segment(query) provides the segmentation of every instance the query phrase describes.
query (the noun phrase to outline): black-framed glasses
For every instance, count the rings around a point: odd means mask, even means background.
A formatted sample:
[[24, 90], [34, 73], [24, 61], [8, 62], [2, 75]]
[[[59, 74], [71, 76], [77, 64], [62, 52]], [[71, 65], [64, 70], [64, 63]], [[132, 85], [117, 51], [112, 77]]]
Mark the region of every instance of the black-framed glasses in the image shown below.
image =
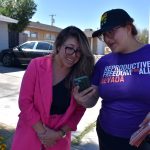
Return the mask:
[[108, 38], [113, 38], [116, 32], [120, 27], [121, 29], [121, 26], [116, 26], [118, 27], [115, 27], [108, 31], [103, 33], [102, 35], [98, 36], [98, 37], [100, 40], [105, 42], [105, 38], [107, 37]]
[[81, 54], [81, 51], [78, 49], [74, 49], [74, 48], [70, 46], [64, 45], [65, 50], [65, 54], [69, 55], [73, 55], [75, 53], [77, 55]]

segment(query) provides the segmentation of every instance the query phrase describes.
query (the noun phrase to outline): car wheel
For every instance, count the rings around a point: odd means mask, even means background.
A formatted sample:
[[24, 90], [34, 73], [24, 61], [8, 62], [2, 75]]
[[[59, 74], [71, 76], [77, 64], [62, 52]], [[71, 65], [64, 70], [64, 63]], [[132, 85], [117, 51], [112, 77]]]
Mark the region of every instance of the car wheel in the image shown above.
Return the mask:
[[13, 60], [14, 60], [12, 55], [10, 54], [5, 54], [2, 59], [2, 61], [3, 65], [8, 67], [13, 65]]

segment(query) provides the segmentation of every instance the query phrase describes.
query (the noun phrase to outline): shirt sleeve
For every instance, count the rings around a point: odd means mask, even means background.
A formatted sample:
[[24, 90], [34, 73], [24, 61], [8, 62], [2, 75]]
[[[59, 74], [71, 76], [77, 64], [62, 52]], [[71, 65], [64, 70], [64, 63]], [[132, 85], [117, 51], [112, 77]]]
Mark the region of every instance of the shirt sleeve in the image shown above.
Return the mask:
[[20, 119], [21, 119], [27, 123], [27, 124], [31, 126], [33, 125], [40, 120], [40, 116], [38, 111], [35, 109], [34, 104], [34, 92], [36, 80], [36, 74], [37, 76], [36, 69], [35, 60], [33, 59], [30, 64], [29, 64], [25, 73], [23, 77], [20, 91], [19, 98], [19, 107], [21, 111], [21, 113], [19, 115]]

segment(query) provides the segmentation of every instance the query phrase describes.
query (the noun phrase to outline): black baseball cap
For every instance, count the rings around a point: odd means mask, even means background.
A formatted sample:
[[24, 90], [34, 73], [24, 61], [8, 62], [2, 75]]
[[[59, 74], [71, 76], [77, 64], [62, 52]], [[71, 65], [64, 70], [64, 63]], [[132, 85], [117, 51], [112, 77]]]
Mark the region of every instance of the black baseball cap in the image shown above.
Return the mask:
[[110, 9], [112, 10], [107, 11], [104, 13], [103, 14], [101, 17], [100, 25], [100, 29], [94, 32], [93, 31], [92, 37], [96, 37], [101, 35], [101, 34], [110, 30], [115, 27], [119, 26], [124, 25], [128, 22], [132, 22], [135, 20], [129, 16], [129, 15], [125, 10], [121, 9]]

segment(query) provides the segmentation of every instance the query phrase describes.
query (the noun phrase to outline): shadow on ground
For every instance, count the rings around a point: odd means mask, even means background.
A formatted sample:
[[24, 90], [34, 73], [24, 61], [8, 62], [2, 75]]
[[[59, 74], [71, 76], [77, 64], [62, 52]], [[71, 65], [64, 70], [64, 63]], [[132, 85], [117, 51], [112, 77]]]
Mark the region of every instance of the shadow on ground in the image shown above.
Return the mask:
[[6, 144], [7, 147], [6, 150], [10, 150], [11, 146], [12, 139], [15, 129], [13, 127], [9, 127], [4, 124], [0, 123], [0, 137], [4, 137], [3, 138], [2, 142], [1, 140], [2, 144]]
[[0, 73], [6, 73], [13, 72], [17, 72], [25, 70], [25, 69], [28, 67], [24, 65], [23, 67], [23, 65], [18, 67], [7, 67], [3, 66], [0, 62]]

